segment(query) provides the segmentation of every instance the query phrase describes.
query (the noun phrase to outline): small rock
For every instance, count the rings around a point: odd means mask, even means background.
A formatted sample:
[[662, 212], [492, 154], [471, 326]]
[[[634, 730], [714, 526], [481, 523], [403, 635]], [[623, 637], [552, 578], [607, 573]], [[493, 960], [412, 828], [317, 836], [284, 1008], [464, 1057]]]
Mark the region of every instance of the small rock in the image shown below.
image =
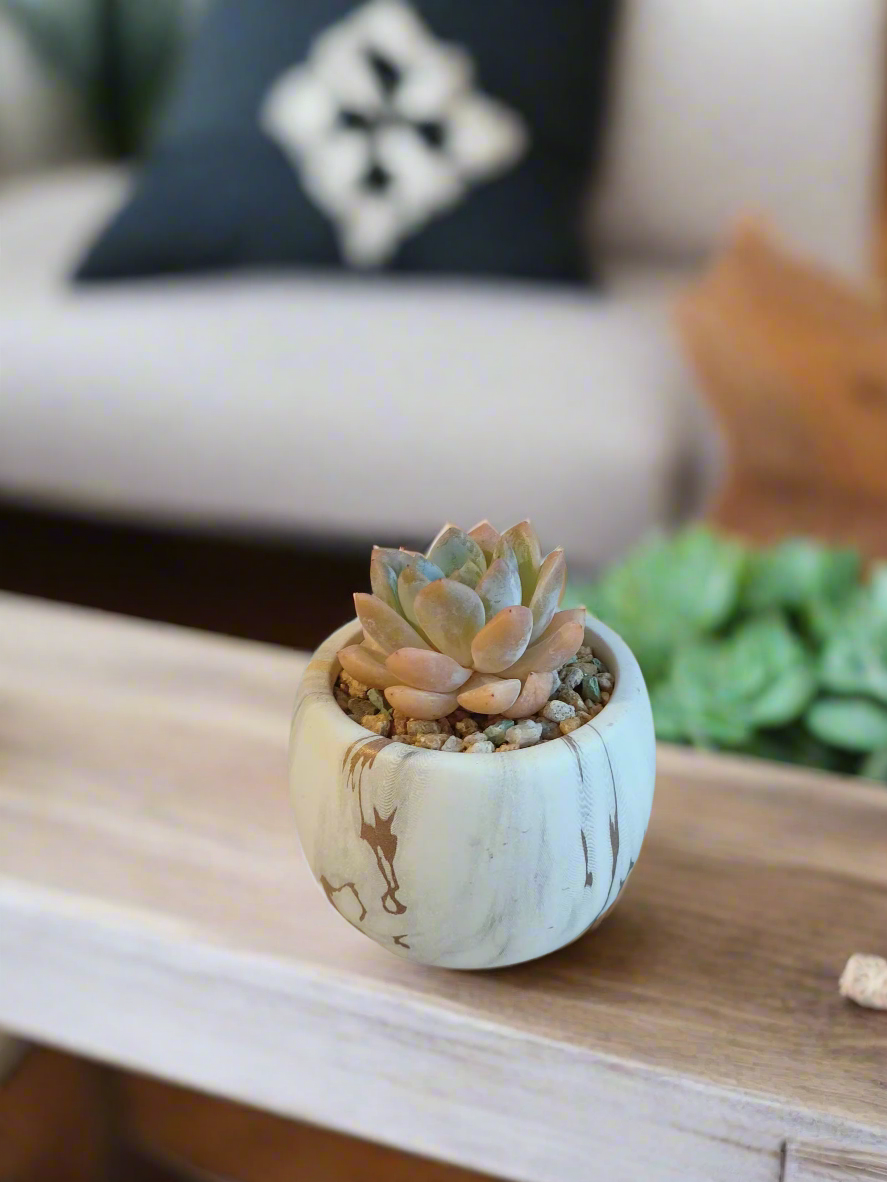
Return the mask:
[[486, 739], [480, 739], [464, 749], [469, 753], [493, 753], [495, 750], [494, 744]]
[[546, 741], [560, 736], [559, 724], [548, 719], [538, 718], [534, 721], [538, 721], [541, 727], [541, 740]]
[[522, 719], [510, 732], [508, 738], [511, 743], [517, 742], [521, 748], [537, 744], [541, 740], [542, 730], [542, 724], [531, 719]]
[[416, 747], [434, 750], [442, 750], [449, 737], [440, 733], [421, 733], [414, 736], [415, 740], [414, 744]]
[[558, 700], [550, 700], [543, 708], [541, 712], [542, 716], [551, 721], [560, 723], [566, 719], [574, 716], [575, 710], [573, 706], [568, 703]]
[[389, 735], [391, 724], [387, 714], [381, 713], [376, 714], [365, 715], [360, 721], [365, 728], [385, 737]]
[[464, 749], [467, 749], [475, 743], [481, 741], [487, 741], [484, 733], [478, 730], [465, 735], [463, 741], [463, 745]]
[[511, 720], [503, 720], [487, 727], [483, 733], [491, 741], [498, 747], [506, 741], [506, 737], [507, 731], [514, 727], [515, 723]]
[[839, 988], [841, 996], [849, 998], [858, 1005], [877, 1010], [887, 1010], [887, 960], [875, 955], [854, 954], [848, 961], [840, 979]]
[[376, 713], [376, 707], [365, 698], [353, 697], [348, 700], [348, 710], [352, 717], [359, 721], [366, 715], [370, 715]]
[[407, 728], [407, 733], [415, 736], [425, 734], [436, 734], [440, 733], [440, 728], [437, 720], [427, 720], [409, 719], [406, 724]]
[[368, 730], [386, 737], [391, 736], [406, 744], [428, 750], [460, 751], [517, 750], [570, 733], [595, 717], [609, 700], [614, 686], [614, 677], [592, 652], [591, 646], [584, 646], [552, 676], [554, 684], [549, 701], [538, 715], [516, 722], [501, 715], [480, 715], [460, 707], [441, 720], [416, 720], [402, 711], [393, 709], [378, 688], [366, 686], [342, 670], [336, 680], [333, 693], [340, 708]]
[[559, 723], [559, 730], [562, 735], [566, 735], [584, 725], [578, 716], [565, 719]]
[[574, 689], [562, 688], [557, 695], [557, 699], [573, 706], [576, 711], [584, 708], [584, 703], [582, 697]]

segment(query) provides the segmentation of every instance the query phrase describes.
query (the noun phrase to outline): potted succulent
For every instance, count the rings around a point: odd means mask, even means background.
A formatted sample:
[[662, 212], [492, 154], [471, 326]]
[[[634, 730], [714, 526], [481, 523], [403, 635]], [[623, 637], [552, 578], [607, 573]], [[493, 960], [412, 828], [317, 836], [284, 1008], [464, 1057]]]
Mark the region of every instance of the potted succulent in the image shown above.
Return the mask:
[[397, 955], [427, 964], [455, 968], [490, 968], [532, 959], [564, 946], [597, 924], [614, 904], [638, 857], [653, 802], [655, 747], [649, 699], [638, 664], [619, 636], [578, 608], [558, 610], [567, 577], [564, 553], [556, 549], [544, 559], [529, 521], [500, 534], [486, 521], [467, 532], [446, 525], [426, 553], [374, 548], [370, 566], [372, 594], [355, 594], [358, 618], [336, 632], [316, 650], [299, 689], [291, 730], [290, 777], [299, 834], [310, 869], [331, 903], [352, 925]]

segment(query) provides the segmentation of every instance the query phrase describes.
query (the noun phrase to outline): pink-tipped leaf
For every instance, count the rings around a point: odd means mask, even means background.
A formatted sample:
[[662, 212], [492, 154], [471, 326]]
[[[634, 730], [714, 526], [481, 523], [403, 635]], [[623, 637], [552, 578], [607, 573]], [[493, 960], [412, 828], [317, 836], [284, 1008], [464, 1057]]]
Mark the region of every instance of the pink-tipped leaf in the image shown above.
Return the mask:
[[358, 617], [366, 635], [387, 654], [406, 647], [425, 648], [429, 647], [423, 639], [409, 623], [391, 607], [373, 595], [365, 593], [355, 593], [354, 600]]
[[452, 693], [464, 685], [471, 675], [471, 670], [460, 665], [445, 654], [427, 649], [403, 648], [387, 657], [386, 666], [393, 679], [388, 683], [401, 682], [416, 689], [442, 693]]
[[400, 678], [388, 669], [385, 664], [372, 655], [363, 645], [353, 645], [342, 649], [336, 654], [344, 671], [364, 685], [380, 689], [384, 689], [399, 682]]
[[489, 621], [505, 608], [520, 605], [522, 592], [516, 565], [512, 556], [511, 562], [505, 557], [495, 558], [476, 588], [484, 606], [486, 619]]
[[528, 606], [535, 590], [541, 563], [541, 552], [538, 539], [528, 519], [512, 527], [501, 536], [510, 544], [516, 558], [522, 589], [522, 604]]
[[469, 562], [475, 563], [483, 573], [486, 569], [487, 564], [483, 553], [476, 541], [458, 527], [450, 525], [438, 535], [428, 552], [428, 558], [448, 576], [463, 567]]
[[445, 578], [430, 583], [419, 592], [414, 602], [414, 608], [419, 625], [434, 646], [462, 666], [471, 666], [471, 643], [485, 623], [484, 607], [478, 595], [473, 589], [453, 580]]
[[533, 626], [533, 616], [530, 608], [518, 605], [503, 608], [476, 634], [471, 647], [473, 667], [479, 672], [496, 674], [512, 665], [524, 652], [530, 639]]
[[524, 678], [532, 672], [549, 672], [554, 671], [576, 654], [584, 639], [584, 625], [576, 620], [570, 620], [553, 631], [549, 629], [540, 640], [530, 646], [516, 663], [503, 671], [503, 676]]
[[536, 586], [530, 601], [529, 607], [533, 616], [532, 642], [538, 639], [549, 626], [560, 602], [565, 586], [567, 570], [563, 549], [558, 548], [550, 553], [542, 564]]
[[502, 712], [509, 718], [518, 719], [529, 717], [541, 711], [550, 697], [555, 679], [555, 672], [534, 672], [527, 675], [524, 681], [520, 694], [511, 707]]
[[401, 572], [410, 562], [410, 556], [401, 550], [373, 546], [370, 563], [370, 581], [373, 594], [394, 610], [400, 612], [397, 591], [398, 578]]
[[435, 720], [445, 717], [457, 708], [458, 702], [456, 694], [444, 694], [416, 689], [403, 685], [396, 685], [385, 689], [385, 697], [391, 706], [412, 718], [426, 720]]
[[488, 714], [503, 713], [515, 702], [522, 688], [519, 679], [503, 679], [489, 674], [475, 673], [458, 694], [458, 704], [464, 708], [473, 712]]
[[401, 572], [397, 582], [397, 595], [402, 613], [413, 626], [419, 628], [414, 609], [414, 602], [417, 595], [428, 583], [443, 577], [443, 573], [437, 566], [422, 555], [414, 555]]
[[488, 520], [484, 519], [468, 531], [469, 535], [478, 544], [486, 559], [488, 565], [492, 562], [494, 555], [493, 553], [500, 537], [499, 533]]

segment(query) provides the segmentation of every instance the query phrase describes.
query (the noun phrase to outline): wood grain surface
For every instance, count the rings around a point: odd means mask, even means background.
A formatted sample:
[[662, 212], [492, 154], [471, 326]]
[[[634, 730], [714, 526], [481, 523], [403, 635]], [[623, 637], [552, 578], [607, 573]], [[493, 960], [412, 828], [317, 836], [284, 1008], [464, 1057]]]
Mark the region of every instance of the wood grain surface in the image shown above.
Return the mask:
[[5, 1182], [102, 1182], [107, 1179], [112, 1157], [112, 1135], [101, 1072], [95, 1065], [47, 1048], [34, 1048], [25, 1055], [11, 1074], [0, 1083], [0, 1181]]
[[285, 748], [291, 702], [305, 658], [294, 652], [0, 596], [0, 1026], [263, 1108], [523, 1182], [673, 1180], [677, 1182], [771, 1182], [781, 1176], [788, 1143], [827, 1144], [887, 1161], [887, 1020], [839, 999], [836, 979], [852, 951], [883, 951], [887, 932], [887, 793], [874, 786], [763, 764], [663, 750], [650, 832], [619, 909], [595, 934], [540, 962], [490, 973], [463, 974], [406, 965], [355, 932], [331, 910], [301, 860], [285, 790]]
[[199, 1170], [214, 1178], [234, 1179], [238, 1182], [495, 1182], [490, 1176], [425, 1159], [261, 1111], [138, 1074], [113, 1072], [113, 1091], [121, 1136], [152, 1160], [187, 1167], [186, 1175]]
[[845, 1147], [825, 1143], [809, 1144], [788, 1142], [786, 1146], [783, 1178], [781, 1182], [883, 1182], [887, 1177], [887, 1160], [879, 1153], [849, 1150]]

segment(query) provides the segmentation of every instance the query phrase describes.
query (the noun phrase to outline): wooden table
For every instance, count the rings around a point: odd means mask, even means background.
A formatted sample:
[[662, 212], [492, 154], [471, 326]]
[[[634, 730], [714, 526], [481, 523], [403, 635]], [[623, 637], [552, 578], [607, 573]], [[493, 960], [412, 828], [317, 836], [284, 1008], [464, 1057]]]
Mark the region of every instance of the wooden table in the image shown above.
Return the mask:
[[0, 595], [0, 1025], [24, 1035], [279, 1112], [525, 1182], [760, 1182], [887, 1178], [887, 1015], [856, 1008], [838, 998], [836, 979], [852, 951], [884, 951], [887, 944], [887, 791], [857, 782], [663, 749], [654, 815], [643, 855], [617, 911], [598, 932], [542, 962], [482, 975], [426, 970], [397, 960], [342, 922], [330, 909], [301, 859], [286, 797], [284, 768], [289, 709], [305, 658], [298, 653]]

